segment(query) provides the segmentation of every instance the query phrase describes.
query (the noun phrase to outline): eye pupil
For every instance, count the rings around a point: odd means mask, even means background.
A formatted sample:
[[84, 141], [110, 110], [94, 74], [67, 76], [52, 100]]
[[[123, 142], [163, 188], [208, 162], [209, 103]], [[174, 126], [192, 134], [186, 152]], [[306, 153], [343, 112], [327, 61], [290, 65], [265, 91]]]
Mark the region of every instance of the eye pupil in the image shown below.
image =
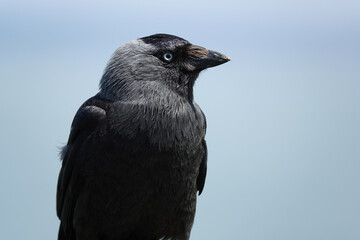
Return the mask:
[[163, 56], [164, 60], [169, 62], [170, 61], [173, 59], [173, 55], [170, 53], [165, 53]]

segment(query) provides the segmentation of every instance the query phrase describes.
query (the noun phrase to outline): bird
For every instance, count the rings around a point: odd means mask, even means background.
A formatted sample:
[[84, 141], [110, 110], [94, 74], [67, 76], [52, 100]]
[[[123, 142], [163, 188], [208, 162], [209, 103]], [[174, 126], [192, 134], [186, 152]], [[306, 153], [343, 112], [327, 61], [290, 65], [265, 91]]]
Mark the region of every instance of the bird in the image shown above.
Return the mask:
[[194, 220], [197, 197], [203, 191], [207, 170], [206, 117], [194, 100], [193, 91], [194, 84], [201, 71], [231, 61], [226, 55], [195, 45], [184, 39], [170, 34], [155, 34], [131, 41], [119, 47], [110, 58], [100, 80], [98, 93], [84, 102], [78, 110], [73, 120], [67, 144], [60, 149], [61, 167], [58, 178], [56, 201], [57, 216], [60, 220], [58, 240], [179, 240], [188, 240]]

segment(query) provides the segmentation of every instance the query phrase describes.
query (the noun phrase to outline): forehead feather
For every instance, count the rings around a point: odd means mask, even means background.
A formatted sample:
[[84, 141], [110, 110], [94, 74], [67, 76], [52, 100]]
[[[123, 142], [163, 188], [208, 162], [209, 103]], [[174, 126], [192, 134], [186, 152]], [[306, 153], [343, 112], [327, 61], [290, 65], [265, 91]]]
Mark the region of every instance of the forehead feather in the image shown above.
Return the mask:
[[178, 47], [188, 45], [190, 45], [190, 43], [186, 40], [176, 36], [167, 34], [157, 34], [149, 36], [141, 38], [140, 38], [144, 43], [152, 45], [158, 48], [168, 48], [172, 49]]

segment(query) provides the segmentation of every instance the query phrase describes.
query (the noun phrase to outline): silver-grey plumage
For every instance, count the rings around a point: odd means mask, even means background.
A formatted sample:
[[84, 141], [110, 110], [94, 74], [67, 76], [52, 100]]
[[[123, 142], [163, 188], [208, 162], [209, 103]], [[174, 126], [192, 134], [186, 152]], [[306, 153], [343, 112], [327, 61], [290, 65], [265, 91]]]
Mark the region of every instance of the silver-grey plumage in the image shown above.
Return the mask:
[[61, 221], [58, 240], [108, 239], [127, 240], [133, 239], [153, 240], [162, 239], [185, 240], [189, 239], [195, 213], [196, 201], [196, 192], [202, 193], [206, 175], [207, 152], [205, 139], [206, 123], [205, 117], [200, 108], [193, 100], [193, 85], [200, 72], [204, 69], [224, 63], [231, 59], [219, 53], [194, 45], [179, 37], [163, 34], [157, 34], [130, 42], [117, 49], [108, 63], [100, 83], [100, 92], [82, 105], [75, 116], [67, 145], [63, 149], [61, 154], [62, 166], [59, 176], [57, 194], [57, 213]]

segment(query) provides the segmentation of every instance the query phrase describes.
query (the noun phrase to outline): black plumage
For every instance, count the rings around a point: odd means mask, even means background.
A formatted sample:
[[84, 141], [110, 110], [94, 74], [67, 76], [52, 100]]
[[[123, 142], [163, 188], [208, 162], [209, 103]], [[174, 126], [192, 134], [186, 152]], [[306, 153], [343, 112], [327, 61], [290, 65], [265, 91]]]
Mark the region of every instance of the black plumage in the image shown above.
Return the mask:
[[196, 204], [196, 192], [202, 193], [205, 181], [207, 164], [207, 152], [205, 139], [206, 123], [205, 116], [199, 107], [193, 100], [193, 85], [199, 74], [203, 69], [225, 63], [231, 59], [219, 53], [194, 45], [179, 37], [163, 34], [157, 34], [130, 42], [120, 47], [114, 54], [107, 65], [100, 83], [100, 92], [85, 102], [78, 111], [73, 121], [68, 142], [61, 152], [62, 166], [59, 176], [57, 191], [57, 214], [61, 221], [58, 240], [108, 239], [125, 240], [189, 239], [194, 217]]

